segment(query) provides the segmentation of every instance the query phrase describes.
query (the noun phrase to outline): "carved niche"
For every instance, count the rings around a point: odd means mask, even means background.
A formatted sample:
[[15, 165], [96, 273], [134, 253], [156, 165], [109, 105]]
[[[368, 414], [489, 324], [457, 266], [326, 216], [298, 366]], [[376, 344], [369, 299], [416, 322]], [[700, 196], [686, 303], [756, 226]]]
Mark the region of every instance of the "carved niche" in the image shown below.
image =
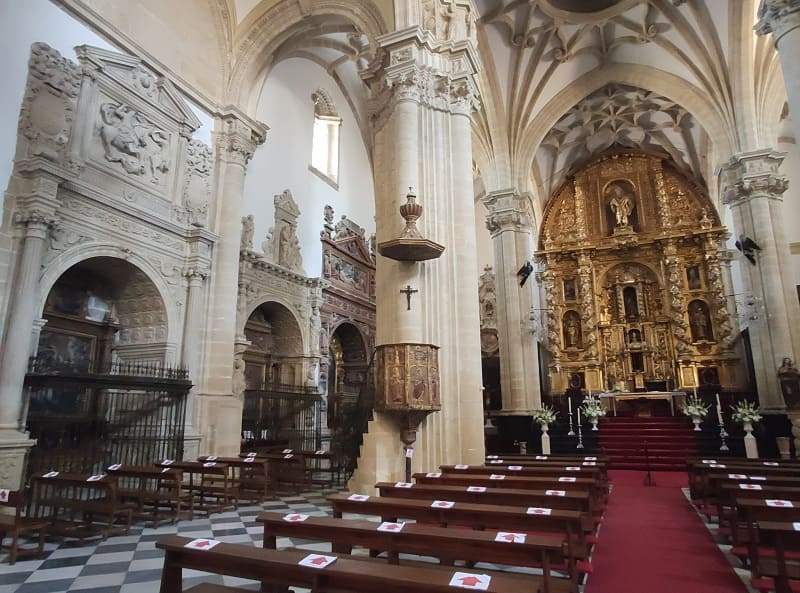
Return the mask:
[[274, 263], [304, 276], [300, 244], [297, 234], [298, 219], [300, 215], [300, 210], [293, 198], [290, 190], [286, 189], [280, 194], [274, 195], [274, 226], [270, 228], [264, 242], [262, 244], [262, 249], [266, 257]]

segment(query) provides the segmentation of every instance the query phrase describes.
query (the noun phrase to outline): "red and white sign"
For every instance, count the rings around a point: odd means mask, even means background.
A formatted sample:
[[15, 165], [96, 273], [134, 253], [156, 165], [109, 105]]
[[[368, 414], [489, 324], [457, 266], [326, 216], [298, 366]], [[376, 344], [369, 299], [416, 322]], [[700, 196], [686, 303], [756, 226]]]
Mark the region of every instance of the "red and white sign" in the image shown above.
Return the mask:
[[549, 458], [546, 456], [542, 455], [538, 455], [534, 457], [536, 458], [534, 459], [539, 460], [546, 460]]
[[585, 461], [581, 464], [584, 466], [596, 466], [597, 464], [596, 462], [592, 461]]
[[526, 539], [526, 534], [522, 533], [504, 532], [500, 531], [495, 537], [495, 541], [499, 542], [516, 543], [525, 543]]
[[569, 466], [564, 469], [567, 471], [581, 471], [581, 467], [577, 466]]
[[741, 474], [728, 474], [729, 479], [733, 479], [738, 480], [747, 479], [747, 475]]
[[594, 456], [585, 456], [584, 459], [586, 461], [597, 461], [597, 458]]
[[192, 540], [183, 546], [190, 549], [205, 550], [209, 550], [217, 545], [222, 542], [216, 540], [204, 538]]
[[209, 468], [214, 467], [216, 466], [216, 462], [210, 461], [212, 462], [207, 462], [203, 463], [203, 467]]
[[476, 574], [460, 572], [455, 572], [449, 583], [451, 587], [479, 590], [487, 590], [491, 582], [491, 578], [489, 575], [481, 574]]
[[527, 508], [527, 514], [534, 515], [552, 515], [552, 508], [532, 507]]
[[762, 489], [761, 485], [755, 484], [739, 484], [739, 488], [745, 490], [762, 490]]
[[110, 465], [107, 469], [110, 471], [115, 471], [121, 468], [123, 466], [122, 465], [118, 463]]
[[763, 465], [768, 466], [777, 466], [781, 465], [777, 462], [772, 462], [767, 461], [763, 462]]
[[773, 507], [784, 508], [793, 508], [793, 504], [792, 501], [779, 499], [767, 499], [765, 502], [767, 506]]
[[382, 522], [377, 528], [378, 531], [393, 532], [400, 532], [403, 528], [405, 524], [404, 522]]
[[566, 491], [562, 490], [547, 490], [546, 489], [545, 494], [549, 496], [559, 496], [563, 497], [566, 496]]
[[496, 455], [487, 455], [486, 458], [489, 459], [496, 459], [500, 456]]
[[309, 517], [309, 515], [295, 513], [291, 513], [284, 516], [283, 520], [287, 522], [302, 522], [306, 521]]
[[413, 484], [414, 483], [402, 482], [397, 482], [393, 485], [397, 488], [412, 488]]
[[467, 492], [477, 492], [479, 493], [486, 492], [487, 488], [483, 486], [468, 486], [467, 488]]
[[248, 452], [247, 456], [250, 457], [254, 457], [258, 454], [255, 452]]
[[426, 473], [426, 477], [431, 478], [439, 478], [442, 476], [441, 472], [428, 472], [430, 473]]
[[448, 509], [454, 507], [455, 502], [451, 501], [439, 500], [434, 500], [431, 505], [432, 508]]
[[507, 469], [511, 471], [519, 471], [523, 469], [522, 466], [516, 465], [509, 465]]
[[563, 477], [559, 477], [558, 480], [560, 482], [576, 482], [577, 478], [573, 477], [565, 476]]
[[750, 481], [751, 480], [758, 481], [764, 481], [768, 479], [764, 476], [749, 476]]
[[255, 457], [247, 457], [242, 461], [249, 463], [251, 463], [255, 461]]
[[163, 468], [161, 471], [162, 474], [165, 473], [172, 471], [169, 469], [171, 468]]
[[726, 468], [726, 465], [724, 464], [710, 464], [709, 467], [713, 468], [722, 469]]
[[310, 554], [298, 562], [299, 565], [314, 568], [323, 568], [331, 564], [337, 560], [337, 556], [330, 556], [318, 554]]
[[165, 459], [160, 463], [163, 465], [170, 465], [174, 463], [174, 460], [169, 459]]
[[506, 476], [501, 474], [491, 474], [489, 477], [489, 479], [494, 480], [502, 480], [506, 478]]
[[293, 450], [291, 449], [285, 449], [281, 451], [283, 452], [281, 453], [285, 454], [289, 454], [293, 452]]
[[325, 450], [318, 450], [314, 452], [316, 453], [314, 454], [319, 455], [323, 455], [327, 453]]
[[705, 459], [701, 461], [704, 464], [716, 464], [717, 462], [717, 460]]
[[44, 478], [53, 478], [58, 476], [60, 472], [56, 471], [51, 471], [44, 474], [43, 475]]
[[469, 468], [469, 465], [463, 464], [456, 464], [454, 467], [454, 469], [459, 470], [464, 470]]
[[92, 482], [99, 481], [105, 478], [105, 474], [96, 474], [98, 475], [93, 475], [86, 479], [87, 482]]
[[361, 494], [350, 494], [352, 495], [348, 496], [348, 500], [353, 501], [361, 502], [365, 501], [369, 499], [369, 495]]
[[796, 531], [800, 531], [800, 522], [793, 522], [793, 529]]
[[10, 493], [10, 489], [0, 489], [0, 502], [8, 502]]
[[284, 459], [289, 459], [293, 458], [293, 454], [289, 453], [283, 456]]
[[500, 464], [504, 463], [504, 460], [500, 459], [494, 459], [489, 462], [491, 464]]
[[216, 461], [218, 457], [215, 455], [210, 455], [206, 457], [206, 461]]

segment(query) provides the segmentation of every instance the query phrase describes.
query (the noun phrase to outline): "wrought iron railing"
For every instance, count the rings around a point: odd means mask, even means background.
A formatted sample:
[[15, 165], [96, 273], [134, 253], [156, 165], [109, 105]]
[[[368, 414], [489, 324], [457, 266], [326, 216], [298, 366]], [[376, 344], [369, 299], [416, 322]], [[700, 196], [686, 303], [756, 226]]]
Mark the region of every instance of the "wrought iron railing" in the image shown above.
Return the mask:
[[100, 366], [92, 361], [80, 360], [54, 360], [48, 357], [31, 357], [29, 360], [28, 375], [106, 375], [174, 380], [189, 380], [189, 371], [185, 368], [149, 362], [117, 360]]
[[278, 384], [265, 384], [261, 390], [245, 390], [242, 423], [243, 438], [247, 441], [270, 443], [283, 443], [292, 448], [308, 450], [318, 450], [321, 445], [321, 397], [315, 386], [302, 386]]

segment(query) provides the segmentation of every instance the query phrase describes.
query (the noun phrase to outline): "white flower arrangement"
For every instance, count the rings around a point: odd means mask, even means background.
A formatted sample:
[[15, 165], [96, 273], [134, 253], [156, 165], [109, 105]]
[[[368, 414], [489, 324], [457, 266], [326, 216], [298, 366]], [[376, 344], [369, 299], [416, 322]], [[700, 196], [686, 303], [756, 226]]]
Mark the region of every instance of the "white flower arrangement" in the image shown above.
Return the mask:
[[710, 405], [704, 403], [701, 399], [696, 396], [689, 396], [683, 404], [681, 410], [686, 416], [695, 417], [705, 417], [710, 409]]
[[549, 425], [555, 422], [558, 412], [548, 405], [544, 405], [541, 409], [534, 410], [532, 414], [532, 418], [536, 423]]
[[580, 409], [581, 413], [587, 418], [592, 419], [597, 419], [606, 416], [606, 410], [598, 398], [586, 398], [583, 403]]
[[734, 421], [743, 423], [747, 422], [754, 423], [761, 421], [762, 417], [757, 406], [747, 400], [744, 400], [731, 407], [733, 411], [732, 418]]

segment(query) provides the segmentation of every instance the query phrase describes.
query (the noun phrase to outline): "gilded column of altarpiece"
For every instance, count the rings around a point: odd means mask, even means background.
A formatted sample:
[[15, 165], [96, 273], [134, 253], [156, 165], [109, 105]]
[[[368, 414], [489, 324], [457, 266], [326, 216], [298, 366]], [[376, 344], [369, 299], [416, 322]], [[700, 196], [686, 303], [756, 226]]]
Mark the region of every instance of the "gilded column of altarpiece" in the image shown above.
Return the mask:
[[544, 344], [550, 354], [549, 371], [553, 393], [561, 393], [570, 386], [593, 390], [676, 389], [715, 384], [725, 389], [737, 389], [744, 385], [735, 316], [729, 309], [720, 261], [726, 257], [725, 242], [728, 232], [721, 224], [705, 190], [668, 162], [649, 154], [627, 153], [607, 156], [590, 163], [571, 178], [556, 192], [545, 210], [536, 256], [546, 296], [546, 316]]

